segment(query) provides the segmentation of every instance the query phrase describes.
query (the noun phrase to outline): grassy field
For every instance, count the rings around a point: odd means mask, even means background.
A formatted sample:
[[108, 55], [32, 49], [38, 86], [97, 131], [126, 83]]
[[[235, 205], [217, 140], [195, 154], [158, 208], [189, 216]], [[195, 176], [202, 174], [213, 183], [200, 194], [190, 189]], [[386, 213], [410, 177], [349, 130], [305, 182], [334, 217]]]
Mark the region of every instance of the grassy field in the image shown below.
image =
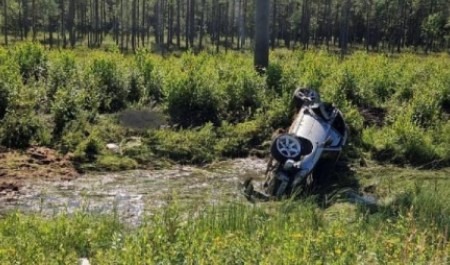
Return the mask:
[[[112, 49], [108, 51], [95, 51], [83, 49], [68, 51], [47, 50], [36, 44], [25, 43], [6, 49], [0, 49], [0, 144], [12, 148], [25, 148], [31, 144], [51, 147], [63, 153], [71, 153], [78, 163], [104, 169], [123, 169], [144, 166], [162, 157], [180, 163], [206, 163], [219, 159], [249, 155], [256, 149], [267, 150], [266, 144], [274, 129], [289, 126], [292, 116], [291, 95], [297, 86], [307, 86], [319, 90], [324, 100], [332, 102], [342, 110], [349, 125], [351, 134], [347, 157], [371, 159], [402, 165], [411, 165], [429, 168], [448, 166], [450, 162], [450, 58], [448, 54], [438, 54], [427, 56], [404, 54], [393, 56], [357, 52], [341, 60], [338, 56], [320, 51], [299, 51], [277, 50], [271, 53], [271, 62], [266, 75], [260, 76], [253, 70], [251, 54], [234, 52], [215, 54], [203, 53], [197, 54], [187, 53], [162, 57], [142, 50], [133, 55], [123, 55]], [[110, 142], [125, 145], [119, 155], [108, 152], [104, 146]], [[130, 147], [125, 144], [129, 139], [138, 137], [143, 145]]]
[[121, 223], [114, 215], [94, 215], [81, 211], [75, 214], [62, 214], [52, 218], [12, 213], [0, 219], [0, 264], [75, 264], [78, 258], [86, 257], [94, 264], [448, 264], [450, 257], [449, 227], [450, 221], [450, 182], [448, 169], [439, 171], [378, 167], [374, 166], [356, 170], [362, 183], [375, 185], [381, 200], [379, 207], [370, 209], [338, 200], [329, 207], [321, 207], [311, 199], [254, 204], [224, 203], [200, 209], [194, 207], [190, 210], [180, 210], [176, 200], [168, 201], [168, 206], [150, 216], [141, 224], [136, 227]]
[[[277, 202], [253, 205], [247, 204], [225, 203], [190, 212], [177, 208], [176, 200], [135, 228], [122, 223], [114, 216], [92, 215], [82, 211], [76, 214], [64, 214], [50, 218], [12, 213], [0, 218], [0, 264], [74, 264], [79, 257], [88, 257], [93, 264], [449, 264], [450, 186], [450, 57], [447, 53], [422, 56], [412, 54], [388, 55], [357, 52], [343, 59], [322, 51], [299, 51], [277, 50], [271, 53], [271, 63], [265, 75], [259, 76], [253, 69], [251, 55], [246, 53], [195, 54], [187, 53], [162, 57], [142, 50], [133, 55], [121, 55], [113, 47], [108, 51], [75, 50], [71, 51], [47, 50], [37, 44], [25, 43], [8, 49], [0, 48], [0, 145], [20, 151], [32, 145], [46, 146], [68, 156], [80, 169], [115, 170], [164, 166], [169, 163], [199, 164], [256, 153], [265, 155], [273, 129], [289, 126], [292, 117], [291, 94], [298, 85], [318, 89], [325, 101], [333, 102], [342, 110], [350, 129], [350, 140], [343, 157], [344, 162], [353, 165], [367, 165], [355, 168], [354, 178], [364, 187], [374, 186], [381, 205], [375, 210], [340, 202], [323, 208], [313, 200]], [[117, 143], [120, 147], [119, 153], [106, 149], [106, 143]]]

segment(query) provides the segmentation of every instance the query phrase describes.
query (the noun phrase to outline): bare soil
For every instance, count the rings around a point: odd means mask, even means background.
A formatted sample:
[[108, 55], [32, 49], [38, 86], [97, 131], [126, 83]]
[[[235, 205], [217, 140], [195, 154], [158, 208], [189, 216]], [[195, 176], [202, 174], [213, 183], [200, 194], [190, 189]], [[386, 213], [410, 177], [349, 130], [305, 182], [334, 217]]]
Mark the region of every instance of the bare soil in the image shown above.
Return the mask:
[[364, 126], [373, 126], [382, 127], [384, 124], [385, 118], [387, 114], [385, 109], [377, 107], [360, 107], [359, 110], [364, 119]]
[[70, 160], [70, 155], [63, 156], [56, 151], [45, 147], [33, 146], [25, 150], [19, 151], [0, 147], [0, 196], [6, 196], [19, 192], [22, 186], [26, 183], [32, 180], [43, 180], [52, 181], [71, 180], [77, 178], [79, 174]]

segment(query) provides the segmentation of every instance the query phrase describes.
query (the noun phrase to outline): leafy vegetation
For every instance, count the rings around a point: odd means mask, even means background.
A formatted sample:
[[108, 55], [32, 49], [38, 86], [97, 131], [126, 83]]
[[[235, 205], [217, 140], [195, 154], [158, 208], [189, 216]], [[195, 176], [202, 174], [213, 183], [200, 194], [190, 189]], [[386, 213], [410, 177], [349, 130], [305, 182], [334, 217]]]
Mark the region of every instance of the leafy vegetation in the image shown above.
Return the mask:
[[[347, 157], [364, 156], [377, 160], [405, 165], [434, 166], [448, 166], [450, 162], [449, 117], [450, 113], [448, 108], [450, 80], [449, 56], [445, 54], [423, 56], [408, 54], [392, 57], [387, 55], [358, 52], [341, 60], [335, 55], [321, 51], [299, 51], [277, 50], [272, 53], [271, 65], [263, 77], [254, 72], [250, 55], [232, 52], [212, 55], [205, 53], [163, 57], [140, 50], [134, 55], [124, 55], [114, 52], [91, 51], [86, 57], [83, 50], [67, 51], [48, 51], [38, 44], [27, 43], [12, 49], [1, 49], [0, 86], [0, 142], [8, 147], [23, 148], [33, 144], [44, 144], [58, 149], [64, 153], [71, 152], [78, 161], [96, 163], [97, 157], [113, 155], [104, 145], [108, 143], [119, 143], [130, 137], [140, 137], [146, 148], [134, 146], [118, 156], [124, 155], [144, 165], [158, 157], [165, 157], [183, 163], [204, 163], [227, 157], [245, 156], [255, 149], [265, 149], [264, 143], [269, 140], [274, 129], [289, 126], [293, 112], [291, 96], [296, 86], [308, 86], [319, 90], [324, 100], [332, 102], [342, 110], [349, 125], [351, 134]], [[121, 120], [123, 110], [127, 110], [127, 120], [133, 119], [133, 110], [141, 109], [156, 114], [146, 118], [159, 120], [154, 122], [138, 116], [134, 119], [136, 123], [163, 125], [164, 129], [136, 125], [131, 127]], [[102, 165], [113, 159], [102, 159]]]
[[[405, 54], [394, 57], [380, 54], [356, 53], [342, 59], [333, 54], [321, 51], [299, 51], [275, 50], [271, 55], [272, 64], [263, 76], [254, 73], [251, 55], [233, 52], [211, 55], [206, 53], [161, 57], [142, 50], [133, 55], [123, 55], [116, 52], [90, 51], [87, 57], [84, 50], [64, 51], [47, 51], [41, 45], [27, 43], [12, 49], [0, 48], [0, 144], [12, 148], [22, 149], [32, 145], [46, 145], [65, 153], [84, 168], [95, 168], [105, 170], [125, 170], [148, 166], [161, 166], [166, 159], [182, 163], [202, 164], [229, 157], [247, 156], [254, 149], [267, 150], [267, 144], [274, 129], [289, 126], [293, 113], [291, 95], [297, 85], [308, 86], [319, 90], [323, 99], [337, 105], [345, 115], [350, 131], [350, 142], [344, 154], [347, 159], [364, 157], [371, 161], [395, 163], [406, 167], [401, 169], [388, 166], [358, 168], [359, 180], [369, 187], [376, 180], [377, 194], [385, 200], [376, 210], [339, 203], [329, 208], [318, 207], [314, 201], [274, 202], [261, 205], [230, 203], [187, 210], [182, 209], [173, 201], [134, 228], [122, 223], [114, 215], [99, 216], [85, 211], [49, 217], [12, 213], [0, 218], [0, 264], [73, 264], [81, 257], [88, 257], [93, 264], [229, 264], [307, 264], [311, 263], [358, 264], [394, 263], [399, 264], [446, 264], [450, 257], [449, 233], [450, 215], [447, 170], [440, 172], [411, 170], [408, 165], [432, 168], [450, 166], [450, 67], [448, 54], [422, 56]], [[108, 143], [116, 143], [113, 148], [106, 147]], [[384, 176], [395, 176], [395, 181]]]
[[[61, 214], [50, 218], [12, 213], [0, 220], [0, 263], [5, 264], [75, 264], [80, 257], [86, 257], [94, 264], [281, 264], [307, 264], [311, 263], [328, 264], [384, 264], [388, 263], [403, 264], [446, 264], [450, 256], [449, 232], [450, 214], [448, 189], [433, 190], [423, 184], [416, 184], [415, 188], [409, 188], [403, 193], [374, 212], [365, 208], [339, 202], [330, 208], [318, 208], [313, 201], [291, 201], [268, 203], [261, 205], [230, 203], [200, 208], [194, 206], [189, 210], [182, 210], [175, 200], [169, 200], [168, 205], [149, 216], [136, 226], [123, 224], [113, 215], [99, 215], [83, 211], [72, 214]], [[441, 180], [440, 185], [447, 183]]]

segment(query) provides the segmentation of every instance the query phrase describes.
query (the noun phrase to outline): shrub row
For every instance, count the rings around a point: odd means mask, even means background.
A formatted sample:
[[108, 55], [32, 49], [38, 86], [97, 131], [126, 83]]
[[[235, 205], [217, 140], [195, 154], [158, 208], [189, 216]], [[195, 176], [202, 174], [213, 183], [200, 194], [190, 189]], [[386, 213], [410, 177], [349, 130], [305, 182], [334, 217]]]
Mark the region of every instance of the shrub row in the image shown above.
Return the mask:
[[[343, 111], [351, 130], [351, 145], [368, 152], [373, 158], [391, 162], [421, 164], [436, 162], [446, 165], [450, 163], [448, 134], [450, 110], [450, 70], [448, 55], [431, 55], [427, 57], [406, 54], [393, 58], [386, 55], [372, 55], [357, 52], [341, 61], [337, 56], [321, 51], [298, 51], [276, 50], [271, 55], [271, 65], [263, 77], [254, 72], [250, 55], [232, 52], [217, 55], [184, 53], [181, 57], [171, 56], [163, 58], [142, 50], [128, 57], [115, 52], [90, 51], [88, 56], [76, 51], [48, 51], [36, 44], [26, 43], [9, 50], [0, 48], [0, 142], [8, 147], [24, 147], [33, 143], [54, 145], [72, 153], [92, 134], [92, 128], [98, 126], [102, 116], [109, 116], [128, 108], [147, 108], [155, 106], [166, 115], [172, 129], [147, 133], [160, 145], [155, 152], [166, 156], [168, 149], [176, 149], [180, 141], [197, 141], [207, 129], [213, 131], [214, 150], [209, 157], [195, 158], [188, 153], [200, 153], [192, 143], [186, 144], [186, 153], [181, 156], [183, 161], [209, 161], [217, 156], [238, 156], [248, 154], [248, 149], [268, 140], [273, 129], [288, 126], [293, 113], [289, 100], [296, 85], [308, 86], [320, 91], [324, 100], [333, 102]], [[184, 133], [185, 139], [173, 140]], [[110, 141], [95, 135], [103, 143]], [[167, 155], [177, 160], [179, 155]], [[170, 134], [174, 139], [164, 141]], [[249, 130], [250, 124], [259, 124]]]

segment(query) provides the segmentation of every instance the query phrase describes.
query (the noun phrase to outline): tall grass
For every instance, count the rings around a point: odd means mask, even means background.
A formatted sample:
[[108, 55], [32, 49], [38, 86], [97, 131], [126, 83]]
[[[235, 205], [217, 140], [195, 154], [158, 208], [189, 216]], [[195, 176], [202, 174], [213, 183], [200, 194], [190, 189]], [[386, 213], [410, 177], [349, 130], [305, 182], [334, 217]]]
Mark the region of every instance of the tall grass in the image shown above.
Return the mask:
[[374, 213], [350, 210], [338, 210], [341, 204], [336, 205], [334, 209], [320, 209], [311, 201], [292, 201], [259, 205], [231, 203], [186, 211], [180, 210], [173, 201], [136, 227], [122, 224], [113, 216], [99, 216], [81, 212], [71, 215], [63, 214], [49, 219], [33, 215], [25, 216], [15, 212], [0, 220], [0, 263], [5, 264], [72, 264], [80, 257], [87, 257], [94, 264], [446, 264], [450, 259], [449, 222], [450, 210], [447, 197], [429, 191], [412, 192]]
[[[445, 166], [450, 164], [448, 133], [450, 105], [450, 67], [448, 54], [425, 56], [407, 54], [391, 57], [386, 55], [357, 52], [343, 59], [324, 51], [302, 51], [276, 50], [271, 53], [271, 64], [266, 75], [260, 76], [254, 71], [251, 54], [231, 52], [211, 55], [207, 53], [160, 56], [141, 50], [134, 55], [123, 55], [113, 51], [49, 51], [36, 44], [25, 43], [15, 48], [0, 50], [0, 117], [5, 119], [0, 126], [0, 140], [8, 145], [25, 147], [30, 144], [50, 142], [35, 135], [41, 131], [54, 132], [50, 145], [72, 152], [88, 137], [102, 137], [84, 129], [97, 126], [102, 116], [114, 116], [123, 109], [154, 109], [166, 115], [172, 137], [187, 130], [192, 134], [189, 141], [202, 142], [202, 127], [213, 124], [214, 144], [210, 150], [216, 150], [212, 155], [200, 152], [201, 159], [187, 159], [182, 150], [191, 148], [190, 144], [177, 141], [178, 148], [173, 148], [171, 141], [164, 141], [165, 134], [130, 130], [118, 133], [121, 137], [150, 135], [159, 145], [158, 149], [174, 149], [169, 157], [192, 162], [210, 161], [224, 157], [245, 155], [268, 139], [274, 129], [289, 126], [293, 113], [290, 97], [296, 86], [308, 86], [320, 91], [323, 99], [334, 103], [343, 111], [350, 128], [351, 153], [365, 153], [373, 159], [403, 164]], [[6, 127], [14, 113], [35, 124], [42, 124], [44, 130], [28, 129], [32, 134], [16, 145], [7, 138], [15, 133]], [[251, 133], [241, 133], [246, 124], [254, 124], [252, 132], [260, 131], [256, 137]], [[74, 131], [75, 124], [86, 124]], [[96, 139], [101, 143], [111, 139]], [[167, 155], [155, 149], [151, 152]], [[118, 124], [117, 119], [112, 118], [111, 122]], [[236, 148], [239, 144], [245, 148]], [[180, 148], [180, 154], [174, 153]]]

